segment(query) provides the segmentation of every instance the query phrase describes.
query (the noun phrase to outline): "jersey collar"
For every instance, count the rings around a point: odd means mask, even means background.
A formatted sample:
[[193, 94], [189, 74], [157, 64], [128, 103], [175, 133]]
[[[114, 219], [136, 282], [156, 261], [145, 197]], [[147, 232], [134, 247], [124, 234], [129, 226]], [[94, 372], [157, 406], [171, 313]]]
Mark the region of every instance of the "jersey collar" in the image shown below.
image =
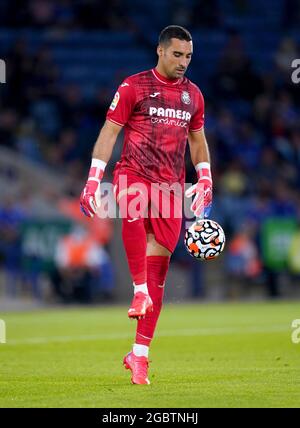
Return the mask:
[[168, 79], [160, 74], [157, 70], [153, 68], [152, 70], [151, 70], [155, 78], [160, 82], [166, 84], [175, 85], [179, 83], [182, 79], [181, 78], [174, 80], [176, 79]]

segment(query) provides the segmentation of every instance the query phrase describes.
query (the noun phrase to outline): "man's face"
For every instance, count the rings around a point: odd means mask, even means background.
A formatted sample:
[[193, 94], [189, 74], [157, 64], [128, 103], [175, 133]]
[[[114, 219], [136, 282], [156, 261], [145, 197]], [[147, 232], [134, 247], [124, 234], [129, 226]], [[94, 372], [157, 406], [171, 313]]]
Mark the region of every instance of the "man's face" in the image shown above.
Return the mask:
[[158, 45], [157, 51], [159, 58], [159, 63], [162, 68], [166, 74], [170, 79], [182, 78], [187, 69], [190, 62], [193, 51], [193, 46], [192, 41], [186, 41], [172, 38], [170, 44], [166, 46], [162, 45]]

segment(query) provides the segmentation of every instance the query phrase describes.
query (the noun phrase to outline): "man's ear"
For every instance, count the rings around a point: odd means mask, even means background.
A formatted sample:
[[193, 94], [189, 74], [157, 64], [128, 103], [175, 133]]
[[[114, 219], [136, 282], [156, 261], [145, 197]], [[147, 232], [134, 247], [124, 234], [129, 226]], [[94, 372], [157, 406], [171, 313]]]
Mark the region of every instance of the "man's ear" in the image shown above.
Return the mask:
[[163, 50], [162, 46], [160, 45], [158, 45], [157, 48], [157, 54], [160, 58], [162, 56]]

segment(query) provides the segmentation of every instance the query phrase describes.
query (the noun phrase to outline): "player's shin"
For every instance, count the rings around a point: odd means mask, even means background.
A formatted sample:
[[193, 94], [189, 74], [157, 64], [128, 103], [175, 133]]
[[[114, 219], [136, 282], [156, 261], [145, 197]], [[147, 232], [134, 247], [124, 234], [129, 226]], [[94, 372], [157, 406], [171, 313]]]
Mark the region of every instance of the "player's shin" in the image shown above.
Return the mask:
[[138, 321], [136, 334], [136, 338], [133, 350], [134, 353], [135, 350], [145, 356], [148, 356], [148, 349], [153, 338], [158, 319], [161, 311], [163, 300], [165, 281], [169, 266], [170, 257], [166, 256], [147, 256], [147, 282], [149, 294], [153, 303], [153, 311], [146, 314], [145, 318]]

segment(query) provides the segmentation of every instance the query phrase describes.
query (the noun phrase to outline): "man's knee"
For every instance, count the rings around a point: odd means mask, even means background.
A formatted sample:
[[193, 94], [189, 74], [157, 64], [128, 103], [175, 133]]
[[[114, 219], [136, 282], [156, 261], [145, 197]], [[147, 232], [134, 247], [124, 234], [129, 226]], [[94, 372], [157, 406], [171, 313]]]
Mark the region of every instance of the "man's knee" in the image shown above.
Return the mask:
[[147, 256], [167, 256], [167, 257], [171, 256], [171, 252], [166, 248], [160, 244], [155, 240], [155, 236], [152, 234], [148, 234], [147, 237]]

